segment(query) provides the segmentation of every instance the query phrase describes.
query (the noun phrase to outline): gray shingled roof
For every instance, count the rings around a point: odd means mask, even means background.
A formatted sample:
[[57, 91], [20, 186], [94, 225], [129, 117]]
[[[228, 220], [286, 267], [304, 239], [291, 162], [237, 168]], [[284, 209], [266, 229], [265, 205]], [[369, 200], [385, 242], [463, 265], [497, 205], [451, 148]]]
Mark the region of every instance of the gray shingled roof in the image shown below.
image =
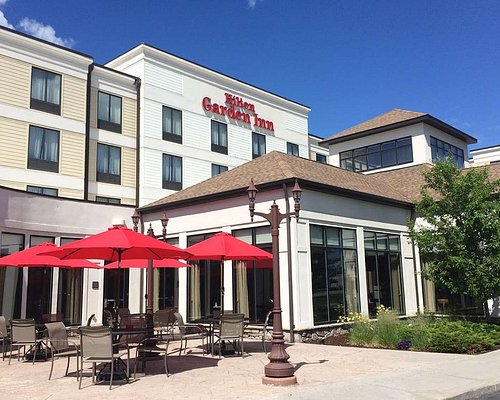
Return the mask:
[[[422, 164], [381, 172], [366, 175], [353, 172], [329, 165], [275, 151], [241, 165], [221, 174], [168, 196], [140, 208], [144, 210], [158, 208], [167, 205], [174, 205], [236, 193], [240, 195], [245, 192], [252, 178], [257, 186], [287, 181], [291, 182], [297, 178], [301, 184], [319, 185], [331, 189], [333, 193], [348, 192], [388, 201], [410, 204], [417, 202], [420, 198], [420, 189], [425, 182], [422, 172], [430, 170], [431, 164]], [[486, 166], [492, 180], [500, 179], [500, 163]]]
[[142, 207], [141, 209], [147, 209], [180, 202], [190, 201], [216, 195], [246, 190], [252, 177], [256, 186], [276, 182], [291, 181], [297, 178], [301, 182], [308, 182], [313, 184], [327, 186], [342, 191], [353, 192], [392, 201], [411, 203], [411, 200], [402, 194], [394, 191], [392, 187], [372, 178], [368, 175], [352, 172], [329, 165], [275, 151], [241, 165], [214, 177]]

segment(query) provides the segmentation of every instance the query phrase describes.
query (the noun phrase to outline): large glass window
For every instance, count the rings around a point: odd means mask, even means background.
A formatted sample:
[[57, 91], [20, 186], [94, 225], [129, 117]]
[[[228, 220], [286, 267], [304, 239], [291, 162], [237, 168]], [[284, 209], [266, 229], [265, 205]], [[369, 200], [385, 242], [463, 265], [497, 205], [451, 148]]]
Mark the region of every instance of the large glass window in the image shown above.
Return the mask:
[[58, 172], [59, 168], [59, 132], [54, 130], [33, 126], [29, 126], [29, 133], [28, 164], [28, 168], [52, 172]]
[[[154, 291], [155, 297], [153, 300], [153, 307], [155, 311], [159, 309], [164, 309], [168, 307], [178, 307], [178, 268], [154, 268]], [[179, 238], [171, 238], [166, 241], [175, 246], [179, 246]]]
[[182, 111], [178, 110], [165, 106], [163, 106], [162, 111], [162, 132], [163, 140], [165, 140], [177, 143], [182, 143]]
[[[63, 321], [67, 324], [82, 324], [83, 277], [84, 269], [82, 268], [59, 268], [58, 291], [58, 295], [57, 310], [62, 316]], [[61, 238], [61, 245], [67, 244], [76, 240], [71, 238]]]
[[121, 118], [122, 98], [103, 92], [99, 92], [98, 97], [98, 128], [107, 130], [112, 131], [117, 133], [121, 133]]
[[[188, 315], [187, 319], [190, 321], [194, 320], [212, 315], [214, 307], [221, 306], [221, 261], [200, 260], [191, 263], [192, 267], [188, 269]], [[207, 234], [205, 235], [197, 235], [188, 237], [188, 247], [209, 238], [214, 234]]]
[[42, 187], [37, 186], [27, 185], [27, 192], [52, 196], [58, 196], [58, 189]]
[[[233, 310], [237, 313], [243, 313], [251, 322], [258, 323], [263, 323], [265, 319], [267, 312], [272, 309], [273, 287], [272, 260], [267, 260], [263, 261], [234, 261], [233, 266]], [[237, 238], [271, 253], [272, 251], [272, 240], [269, 226], [264, 227], [239, 230], [233, 232], [233, 236]]]
[[[4, 315], [6, 319], [20, 318], [21, 308], [23, 273], [23, 268], [11, 267], [0, 267], [0, 315]], [[15, 253], [24, 249], [24, 235], [20, 234], [2, 233], [0, 236], [0, 256], [4, 256]]]
[[413, 162], [411, 136], [399, 139], [343, 152], [340, 153], [340, 164], [341, 168], [357, 172], [365, 171]]
[[463, 150], [440, 140], [436, 138], [431, 136], [431, 145], [432, 161], [434, 162], [445, 161], [449, 156], [453, 159], [457, 168], [464, 168], [464, 154]]
[[252, 135], [252, 158], [254, 159], [263, 155], [266, 154], [266, 139], [265, 135], [253, 132]]
[[98, 143], [97, 148], [97, 171], [96, 180], [99, 182], [103, 182], [115, 184], [120, 184], [121, 180], [121, 148]]
[[336, 322], [340, 316], [346, 315], [350, 312], [359, 312], [358, 275], [356, 244], [356, 231], [348, 229], [311, 225], [310, 230], [312, 278], [313, 312], [315, 325]]
[[299, 147], [297, 144], [289, 142], [287, 142], [287, 154], [297, 156], [299, 156]]
[[32, 68], [31, 87], [31, 91], [30, 108], [59, 115], [61, 112], [61, 75], [34, 67]]
[[211, 150], [223, 154], [228, 154], [228, 146], [227, 125], [217, 121], [211, 120]]
[[180, 190], [182, 189], [182, 159], [181, 157], [165, 154], [163, 154], [163, 172], [162, 185], [163, 189]]
[[399, 236], [383, 233], [368, 232], [364, 232], [365, 257], [367, 281], [369, 316], [376, 316], [376, 308], [380, 305], [391, 308], [399, 314], [404, 314], [404, 299], [402, 279], [400, 243]]
[[[34, 267], [28, 269], [27, 302], [26, 309], [28, 318], [34, 318], [37, 323], [41, 323], [48, 320], [43, 316], [51, 313], [52, 286], [53, 272], [53, 267]], [[30, 236], [30, 248], [46, 242], [54, 243], [54, 237], [40, 236]]]
[[211, 168], [212, 172], [212, 177], [213, 177], [227, 171], [229, 167], [225, 166], [216, 164], [212, 164]]

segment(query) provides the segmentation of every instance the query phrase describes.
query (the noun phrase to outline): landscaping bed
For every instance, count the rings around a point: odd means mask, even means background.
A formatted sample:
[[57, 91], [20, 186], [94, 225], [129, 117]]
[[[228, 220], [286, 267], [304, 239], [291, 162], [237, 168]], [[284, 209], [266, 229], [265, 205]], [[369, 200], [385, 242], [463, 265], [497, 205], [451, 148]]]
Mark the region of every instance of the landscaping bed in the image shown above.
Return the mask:
[[356, 313], [340, 319], [344, 326], [327, 333], [324, 337], [314, 337], [308, 342], [329, 345], [393, 349], [416, 351], [439, 352], [461, 354], [478, 354], [494, 350], [500, 349], [500, 326], [493, 324], [474, 322], [463, 320], [453, 320], [428, 316], [418, 316], [402, 320], [390, 309], [382, 307], [378, 309], [377, 320], [371, 320]]

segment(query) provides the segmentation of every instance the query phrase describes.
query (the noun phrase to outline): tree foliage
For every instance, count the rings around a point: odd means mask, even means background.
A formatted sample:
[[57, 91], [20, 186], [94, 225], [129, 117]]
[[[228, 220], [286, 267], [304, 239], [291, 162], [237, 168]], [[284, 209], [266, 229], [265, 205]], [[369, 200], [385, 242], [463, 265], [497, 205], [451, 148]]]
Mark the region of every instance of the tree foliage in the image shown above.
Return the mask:
[[500, 180], [491, 181], [486, 168], [457, 169], [452, 160], [437, 164], [428, 172], [424, 173], [426, 183], [421, 190], [421, 199], [416, 206], [417, 215], [424, 220], [420, 223], [409, 222], [410, 236], [418, 247], [425, 266], [422, 270], [423, 276], [442, 285], [454, 293], [466, 293], [481, 301], [500, 296], [500, 200], [499, 196]]

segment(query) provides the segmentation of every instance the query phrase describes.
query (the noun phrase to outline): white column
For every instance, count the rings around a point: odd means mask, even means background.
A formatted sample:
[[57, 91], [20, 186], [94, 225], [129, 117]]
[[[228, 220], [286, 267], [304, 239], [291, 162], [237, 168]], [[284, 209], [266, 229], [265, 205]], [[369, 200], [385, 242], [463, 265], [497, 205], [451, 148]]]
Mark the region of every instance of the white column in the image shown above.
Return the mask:
[[60, 268], [53, 268], [52, 273], [52, 277], [51, 298], [51, 309], [50, 313], [53, 314], [57, 314], [58, 293], [59, 281], [59, 274]]
[[368, 297], [366, 279], [366, 264], [365, 260], [364, 237], [364, 227], [356, 227], [357, 249], [358, 266], [359, 288], [359, 294], [360, 306], [361, 314], [365, 316], [369, 315], [368, 301]]
[[[187, 268], [180, 268], [178, 271], [179, 284], [178, 293], [178, 309], [180, 314], [185, 318], [187, 314], [187, 306], [188, 300], [187, 296], [188, 292], [188, 279]], [[187, 234], [188, 233], [184, 232], [179, 234], [179, 247], [184, 250], [187, 246]]]

